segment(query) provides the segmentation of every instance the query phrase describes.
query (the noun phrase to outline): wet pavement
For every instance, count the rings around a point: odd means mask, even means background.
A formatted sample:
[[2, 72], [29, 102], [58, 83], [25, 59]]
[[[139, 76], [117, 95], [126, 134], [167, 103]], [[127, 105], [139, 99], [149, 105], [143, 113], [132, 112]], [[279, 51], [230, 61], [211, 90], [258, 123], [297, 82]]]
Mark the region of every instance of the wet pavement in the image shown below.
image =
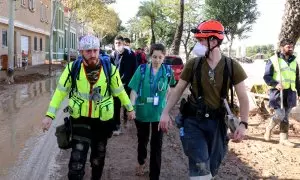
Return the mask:
[[[34, 83], [9, 86], [9, 92], [0, 95], [0, 157], [1, 161], [0, 170], [0, 179], [7, 179], [11, 180], [18, 179], [45, 179], [46, 171], [52, 169], [47, 167], [54, 157], [53, 153], [58, 150], [55, 137], [50, 138], [54, 133], [55, 127], [58, 122], [54, 122], [52, 127], [49, 131], [49, 133], [43, 133], [41, 130], [41, 121], [47, 109], [51, 97], [56, 86], [56, 78], [51, 78], [46, 80], [34, 82]], [[58, 112], [58, 117], [62, 116], [62, 112]]]

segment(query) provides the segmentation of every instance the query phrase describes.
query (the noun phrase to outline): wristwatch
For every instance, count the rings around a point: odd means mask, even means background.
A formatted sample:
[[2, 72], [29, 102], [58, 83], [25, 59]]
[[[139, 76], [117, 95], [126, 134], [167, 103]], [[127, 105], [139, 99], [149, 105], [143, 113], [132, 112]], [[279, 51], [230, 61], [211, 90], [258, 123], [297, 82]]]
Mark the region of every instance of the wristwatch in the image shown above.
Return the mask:
[[244, 121], [242, 121], [238, 124], [240, 125], [243, 124], [247, 130], [248, 128], [248, 123]]

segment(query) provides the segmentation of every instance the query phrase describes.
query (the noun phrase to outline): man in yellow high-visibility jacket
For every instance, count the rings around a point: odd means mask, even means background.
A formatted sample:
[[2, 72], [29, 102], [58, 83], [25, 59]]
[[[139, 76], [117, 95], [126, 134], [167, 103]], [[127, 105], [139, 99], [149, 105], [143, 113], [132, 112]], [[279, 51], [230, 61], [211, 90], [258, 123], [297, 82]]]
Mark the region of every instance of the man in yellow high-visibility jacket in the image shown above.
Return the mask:
[[[293, 54], [294, 47], [294, 43], [290, 40], [281, 40], [280, 45], [281, 51], [270, 58], [266, 65], [264, 77], [266, 84], [270, 86], [269, 97], [270, 95], [269, 101], [270, 107], [275, 109], [275, 115], [271, 118], [266, 130], [264, 137], [266, 141], [269, 141], [271, 137], [271, 132], [274, 127], [280, 122], [280, 144], [291, 147], [296, 146], [288, 140], [289, 118], [289, 114], [292, 108], [296, 106], [297, 96], [300, 97], [299, 71], [299, 68], [297, 63], [296, 58]], [[282, 91], [283, 108], [281, 106], [281, 99], [280, 91]]]
[[[90, 159], [92, 170], [92, 179], [100, 179], [101, 177], [104, 165], [105, 159], [107, 140], [111, 137], [115, 124], [116, 123], [112, 120], [114, 111], [113, 96], [118, 97], [123, 105], [127, 110], [129, 119], [134, 119], [135, 115], [130, 100], [123, 87], [119, 73], [114, 65], [109, 64], [111, 68], [110, 80], [106, 77], [104, 63], [99, 58], [99, 50], [100, 44], [99, 39], [91, 35], [83, 36], [79, 43], [79, 49], [83, 59], [79, 65], [78, 76], [77, 78], [70, 78], [72, 67], [73, 62], [67, 65], [60, 78], [56, 89], [49, 106], [46, 116], [42, 121], [43, 130], [48, 130], [50, 127], [53, 119], [55, 119], [55, 115], [65, 97], [68, 93], [72, 92], [69, 96], [69, 106], [68, 106], [72, 128], [72, 137], [71, 146], [72, 150], [69, 165], [68, 179], [83, 179], [86, 160], [89, 148], [91, 145], [91, 154]], [[76, 80], [76, 86], [75, 91], [72, 85]], [[107, 88], [110, 88], [110, 93], [108, 93]]]

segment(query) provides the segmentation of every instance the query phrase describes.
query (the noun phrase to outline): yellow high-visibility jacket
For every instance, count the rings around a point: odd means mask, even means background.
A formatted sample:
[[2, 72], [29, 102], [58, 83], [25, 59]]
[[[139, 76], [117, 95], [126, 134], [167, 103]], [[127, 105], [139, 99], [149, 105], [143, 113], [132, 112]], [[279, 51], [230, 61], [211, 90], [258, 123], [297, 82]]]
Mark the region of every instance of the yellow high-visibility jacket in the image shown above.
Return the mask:
[[[108, 95], [106, 90], [107, 86], [106, 78], [102, 65], [101, 68], [100, 75], [98, 81], [93, 85], [90, 84], [87, 78], [85, 70], [83, 63], [81, 65], [79, 76], [76, 81], [78, 90], [74, 92], [72, 96], [69, 100], [69, 112], [72, 117], [75, 118], [83, 117], [98, 118], [103, 121], [109, 120], [113, 118], [114, 112], [113, 96], [118, 97], [123, 105], [128, 111], [132, 111], [133, 107], [128, 96], [125, 91], [120, 77], [119, 72], [113, 64], [111, 70], [112, 73], [110, 86], [111, 90], [111, 95]], [[61, 103], [64, 99], [69, 93], [71, 88], [71, 77], [68, 78], [73, 62], [71, 62], [64, 70], [60, 78], [56, 89], [51, 101], [46, 115], [54, 119], [56, 112], [59, 108]], [[100, 88], [101, 99], [96, 103], [91, 97], [94, 88]]]
[[[292, 61], [288, 66], [288, 64], [284, 59], [280, 58], [277, 59], [276, 54], [274, 57], [273, 55], [270, 59], [273, 65], [274, 69], [273, 79], [279, 82], [280, 82], [280, 77], [281, 79], [283, 88], [286, 89], [292, 88], [291, 89], [291, 90], [296, 91], [296, 69], [297, 65], [296, 60]], [[280, 76], [281, 73], [281, 78]]]

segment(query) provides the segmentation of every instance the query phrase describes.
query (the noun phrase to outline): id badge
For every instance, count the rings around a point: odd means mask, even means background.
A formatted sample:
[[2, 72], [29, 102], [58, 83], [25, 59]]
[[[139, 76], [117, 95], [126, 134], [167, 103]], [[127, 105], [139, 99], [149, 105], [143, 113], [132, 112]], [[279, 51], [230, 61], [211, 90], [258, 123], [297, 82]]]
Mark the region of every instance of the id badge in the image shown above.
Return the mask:
[[159, 104], [159, 96], [156, 95], [158, 94], [156, 94], [153, 99], [153, 105], [156, 106]]

